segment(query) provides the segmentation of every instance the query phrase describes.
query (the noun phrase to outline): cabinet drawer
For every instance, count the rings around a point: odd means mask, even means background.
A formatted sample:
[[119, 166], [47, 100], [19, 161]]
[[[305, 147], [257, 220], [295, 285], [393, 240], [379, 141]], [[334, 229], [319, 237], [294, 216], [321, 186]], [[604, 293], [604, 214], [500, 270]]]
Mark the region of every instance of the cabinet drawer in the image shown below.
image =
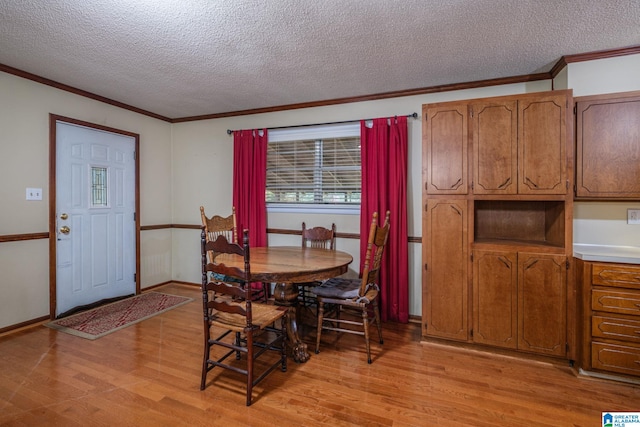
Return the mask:
[[592, 309], [595, 311], [603, 311], [622, 314], [633, 315], [640, 315], [640, 292], [635, 292], [631, 291], [625, 292], [614, 290], [610, 290], [592, 289]]
[[640, 344], [640, 319], [636, 320], [633, 320], [594, 315], [592, 318], [592, 335], [595, 337], [599, 337], [634, 342]]
[[595, 285], [612, 286], [636, 289], [640, 289], [640, 267], [626, 266], [603, 264], [594, 263], [592, 267], [592, 283]]
[[624, 345], [617, 345], [592, 342], [592, 367], [596, 369], [600, 369], [619, 373], [635, 375], [640, 375], [640, 347], [636, 347]]

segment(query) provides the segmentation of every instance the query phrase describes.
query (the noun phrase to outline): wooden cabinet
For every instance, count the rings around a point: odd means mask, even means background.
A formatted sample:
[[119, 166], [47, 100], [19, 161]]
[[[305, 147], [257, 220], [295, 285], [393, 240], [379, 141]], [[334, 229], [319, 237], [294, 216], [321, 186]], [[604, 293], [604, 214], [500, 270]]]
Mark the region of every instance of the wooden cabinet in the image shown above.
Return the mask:
[[566, 356], [568, 342], [567, 335], [567, 258], [562, 255], [527, 253], [519, 253], [518, 258], [518, 349], [535, 353], [556, 356]]
[[517, 286], [518, 268], [516, 252], [481, 250], [474, 250], [473, 255], [473, 342], [507, 348], [517, 348], [517, 297], [518, 291]]
[[423, 255], [423, 337], [444, 339], [569, 359], [573, 357], [575, 338], [572, 334], [575, 312], [575, 293], [570, 285], [571, 267], [567, 260], [572, 253], [572, 233], [573, 195], [571, 191], [573, 172], [569, 105], [572, 99], [570, 90], [423, 105]]
[[576, 172], [576, 198], [640, 199], [640, 92], [629, 93], [593, 96], [576, 98], [577, 167]]
[[511, 97], [490, 99], [472, 103], [470, 107], [470, 122], [473, 150], [473, 194], [500, 194], [504, 195], [527, 194], [566, 194], [568, 190], [566, 140], [567, 136], [566, 127], [568, 100], [566, 93], [555, 95], [537, 95], [524, 97], [516, 100]]
[[467, 272], [468, 254], [468, 241], [467, 232], [468, 212], [466, 200], [431, 200], [427, 203], [423, 226], [429, 238], [424, 250], [425, 271], [423, 285], [423, 334], [437, 337], [464, 341], [468, 340], [468, 276]]
[[518, 101], [519, 124], [518, 129], [518, 144], [519, 172], [518, 190], [519, 194], [567, 194], [569, 187], [567, 177], [567, 115], [570, 100], [566, 94], [529, 97]]
[[584, 331], [582, 335], [583, 339], [582, 369], [627, 375], [636, 377], [640, 376], [640, 266], [627, 264], [588, 262], [580, 261], [581, 270]]
[[423, 180], [428, 194], [468, 194], [467, 170], [468, 166], [468, 115], [466, 103], [456, 104], [448, 103], [441, 105], [436, 104], [423, 106], [423, 116], [427, 122], [423, 129], [423, 138], [425, 142], [423, 152]]
[[530, 352], [555, 356], [565, 356], [567, 341], [566, 308], [567, 288], [566, 256], [523, 252], [474, 250], [473, 265], [473, 303], [474, 307], [473, 342]]

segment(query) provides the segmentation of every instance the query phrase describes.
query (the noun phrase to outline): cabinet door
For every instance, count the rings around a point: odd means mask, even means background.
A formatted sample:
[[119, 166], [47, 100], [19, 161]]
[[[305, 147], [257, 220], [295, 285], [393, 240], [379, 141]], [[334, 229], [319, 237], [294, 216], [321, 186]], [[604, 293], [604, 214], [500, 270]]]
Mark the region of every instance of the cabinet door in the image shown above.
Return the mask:
[[423, 330], [424, 335], [463, 341], [468, 341], [468, 251], [467, 204], [466, 200], [429, 200], [426, 207], [425, 224], [426, 237], [423, 246], [426, 262], [423, 286], [423, 317], [424, 321]]
[[517, 101], [505, 101], [498, 103], [489, 102], [472, 104], [470, 113], [471, 117], [473, 155], [473, 193], [478, 194], [517, 194]]
[[566, 257], [562, 255], [539, 254], [518, 252], [518, 349], [548, 355], [565, 356], [567, 343], [567, 278]]
[[519, 153], [518, 190], [519, 194], [567, 194], [567, 158], [566, 149], [567, 139], [566, 118], [568, 97], [564, 95], [550, 95], [527, 98], [518, 101], [518, 147]]
[[513, 252], [475, 250], [473, 258], [473, 332], [472, 336], [474, 342], [508, 348], [517, 348], [517, 254]]
[[577, 102], [577, 170], [576, 197], [629, 198], [640, 199], [640, 96], [635, 97], [602, 99], [581, 102]]
[[424, 149], [423, 168], [423, 176], [428, 194], [468, 194], [468, 116], [466, 104], [440, 105], [423, 105], [423, 114], [426, 119], [426, 124], [423, 130]]

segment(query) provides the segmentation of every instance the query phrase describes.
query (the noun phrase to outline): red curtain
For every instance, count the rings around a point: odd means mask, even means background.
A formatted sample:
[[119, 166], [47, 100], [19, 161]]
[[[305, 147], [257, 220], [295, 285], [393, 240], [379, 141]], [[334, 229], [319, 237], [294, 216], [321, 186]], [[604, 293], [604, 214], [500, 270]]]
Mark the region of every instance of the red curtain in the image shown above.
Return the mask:
[[255, 247], [267, 246], [266, 217], [266, 203], [265, 199], [266, 179], [267, 133], [267, 129], [243, 130], [234, 131], [233, 199], [233, 204], [236, 210], [239, 241], [241, 243], [243, 229], [249, 229], [250, 246]]
[[372, 127], [367, 127], [366, 122], [361, 121], [362, 190], [361, 215], [361, 272], [363, 267], [367, 238], [373, 213], [378, 211], [378, 220], [381, 225], [387, 210], [391, 211], [389, 237], [383, 258], [380, 273], [380, 305], [382, 319], [406, 323], [409, 317], [408, 308], [408, 243], [407, 220], [407, 155], [408, 151], [407, 132], [407, 116], [374, 119]]

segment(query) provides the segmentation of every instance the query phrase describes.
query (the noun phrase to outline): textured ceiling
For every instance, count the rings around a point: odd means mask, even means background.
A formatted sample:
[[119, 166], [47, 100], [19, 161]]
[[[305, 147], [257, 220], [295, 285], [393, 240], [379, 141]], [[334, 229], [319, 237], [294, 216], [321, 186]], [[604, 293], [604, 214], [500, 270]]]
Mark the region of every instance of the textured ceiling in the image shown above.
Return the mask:
[[0, 0], [0, 63], [169, 118], [179, 118], [391, 92], [549, 71], [561, 56], [640, 45], [640, 0], [133, 0]]

